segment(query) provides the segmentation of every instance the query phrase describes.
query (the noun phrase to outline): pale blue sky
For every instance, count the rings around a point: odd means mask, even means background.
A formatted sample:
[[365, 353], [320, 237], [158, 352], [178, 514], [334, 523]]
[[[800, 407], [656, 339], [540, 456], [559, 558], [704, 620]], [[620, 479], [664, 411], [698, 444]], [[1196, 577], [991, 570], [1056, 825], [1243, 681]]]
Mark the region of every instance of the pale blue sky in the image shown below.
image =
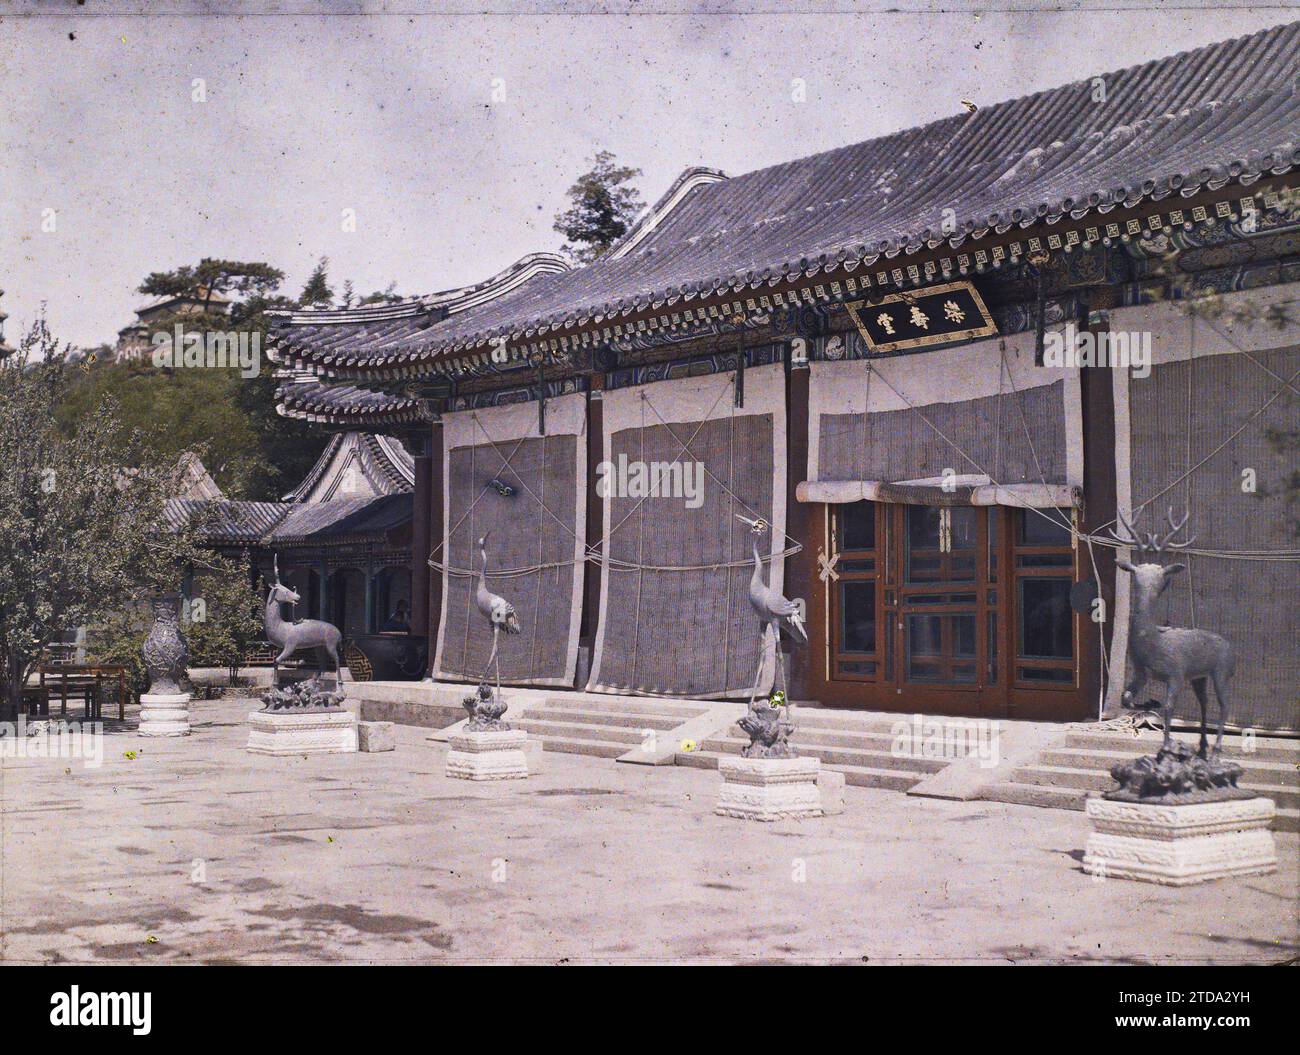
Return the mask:
[[[12, 344], [45, 302], [56, 334], [81, 345], [111, 341], [142, 298], [133, 290], [146, 273], [211, 256], [267, 260], [287, 271], [286, 291], [296, 295], [318, 255], [329, 255], [336, 289], [347, 276], [364, 292], [395, 282], [403, 294], [419, 294], [480, 279], [530, 251], [559, 248], [551, 223], [569, 183], [601, 147], [645, 171], [638, 185], [652, 203], [686, 166], [703, 164], [738, 173], [953, 114], [964, 98], [988, 104], [1300, 17], [1296, 5], [1086, 4], [962, 4], [882, 3], [582, 4], [472, 4], [498, 14], [457, 14], [453, 4], [48, 3], [0, 2], [0, 281]], [[343, 209], [356, 210], [356, 232], [340, 230]], [[791, 100], [792, 79], [806, 81], [807, 101]], [[191, 101], [194, 79], [206, 81], [206, 102]], [[57, 230], [41, 231], [46, 209], [57, 210]], [[497, 78], [504, 82], [505, 100], [491, 98]]]

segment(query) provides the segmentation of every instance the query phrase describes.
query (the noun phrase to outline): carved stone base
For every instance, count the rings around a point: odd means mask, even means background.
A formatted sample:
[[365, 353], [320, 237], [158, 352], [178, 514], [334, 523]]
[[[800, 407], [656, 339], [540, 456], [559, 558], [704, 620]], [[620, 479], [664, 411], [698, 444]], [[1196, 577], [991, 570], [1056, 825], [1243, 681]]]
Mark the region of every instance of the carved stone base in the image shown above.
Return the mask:
[[357, 716], [349, 711], [313, 711], [291, 712], [254, 711], [248, 715], [250, 730], [247, 750], [252, 753], [281, 756], [320, 753], [355, 753], [358, 749]]
[[723, 756], [718, 763], [723, 782], [715, 812], [720, 815], [758, 821], [820, 817], [823, 813], [818, 782], [820, 760], [814, 757], [799, 757], [782, 759]]
[[1084, 872], [1095, 875], [1182, 886], [1230, 876], [1271, 873], [1277, 869], [1277, 854], [1270, 826], [1276, 813], [1273, 800], [1260, 797], [1203, 803], [1169, 804], [1134, 803], [1096, 798], [1088, 799], [1086, 811], [1093, 828], [1088, 838], [1083, 861]]
[[446, 777], [478, 781], [524, 779], [529, 775], [525, 749], [527, 734], [521, 730], [480, 731], [473, 732], [463, 730], [450, 736], [446, 768]]
[[138, 735], [148, 737], [172, 737], [189, 735], [191, 731], [190, 722], [189, 703], [192, 697], [189, 693], [175, 694], [146, 694], [140, 696], [141, 709], [139, 716]]

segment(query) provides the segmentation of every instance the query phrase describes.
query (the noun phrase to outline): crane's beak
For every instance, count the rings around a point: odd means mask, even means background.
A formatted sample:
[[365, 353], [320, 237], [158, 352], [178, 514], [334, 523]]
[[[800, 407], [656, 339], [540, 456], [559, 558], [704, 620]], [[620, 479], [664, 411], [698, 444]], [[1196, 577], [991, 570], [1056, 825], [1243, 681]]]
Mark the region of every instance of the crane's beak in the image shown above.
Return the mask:
[[749, 525], [754, 532], [763, 532], [768, 528], [768, 524], [766, 520], [761, 518], [756, 519], [752, 519], [739, 514], [733, 514], [737, 519]]

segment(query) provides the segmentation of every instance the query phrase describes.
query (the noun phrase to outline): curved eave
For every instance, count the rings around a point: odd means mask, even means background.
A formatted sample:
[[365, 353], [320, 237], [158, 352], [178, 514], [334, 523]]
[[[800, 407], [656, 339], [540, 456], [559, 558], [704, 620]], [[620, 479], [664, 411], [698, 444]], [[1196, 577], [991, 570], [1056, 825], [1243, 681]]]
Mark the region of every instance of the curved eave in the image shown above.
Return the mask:
[[[1031, 238], [1038, 227], [1040, 240], [1057, 239], [1064, 244], [1047, 252], [1089, 247], [1082, 232], [1091, 224], [1114, 223], [1138, 212], [1138, 206], [1167, 198], [1175, 192], [1166, 185], [1122, 203], [1122, 212], [1112, 217], [1116, 203], [1099, 201], [1095, 206], [982, 228], [935, 242], [925, 241], [877, 252], [841, 249], [769, 267], [673, 288], [635, 302], [587, 307], [558, 319], [540, 319], [517, 329], [481, 331], [455, 340], [379, 356], [315, 355], [311, 349], [295, 349], [287, 353], [295, 365], [308, 367], [323, 382], [416, 380], [423, 378], [457, 376], [522, 365], [533, 350], [547, 349], [561, 359], [569, 352], [649, 330], [677, 333], [690, 327], [675, 320], [695, 312], [697, 324], [705, 314], [724, 316], [736, 307], [733, 298], [767, 297], [776, 286], [785, 290], [788, 301], [807, 303], [842, 299], [824, 291], [845, 285], [855, 295], [919, 285], [940, 275], [978, 273], [1003, 261], [1018, 263], [1024, 255], [998, 256], [997, 234], [1016, 245]], [[1243, 170], [1233, 177], [1178, 188], [1179, 197], [1191, 197], [1206, 190], [1221, 190], [1230, 183], [1248, 187], [1266, 175], [1286, 175], [1296, 166], [1288, 164], [1264, 172]], [[990, 261], [959, 265], [949, 261], [922, 276], [912, 275], [900, 280], [894, 272], [917, 271], [914, 261], [926, 256], [929, 269], [940, 246]], [[496, 363], [491, 356], [494, 341], [503, 338], [508, 342], [507, 364]], [[1166, 230], [1185, 222], [1173, 218], [1178, 210], [1171, 207], [1158, 230]], [[867, 274], [875, 265], [884, 268], [890, 277], [882, 284]], [[1144, 225], [1141, 235], [1146, 237], [1153, 230]]]
[[344, 426], [362, 431], [371, 431], [397, 425], [413, 424], [425, 420], [426, 416], [418, 401], [407, 397], [394, 396], [383, 398], [378, 393], [364, 393], [363, 397], [355, 397], [321, 386], [317, 391], [307, 395], [292, 393], [283, 388], [279, 391], [276, 407], [279, 414], [284, 417], [332, 425]]

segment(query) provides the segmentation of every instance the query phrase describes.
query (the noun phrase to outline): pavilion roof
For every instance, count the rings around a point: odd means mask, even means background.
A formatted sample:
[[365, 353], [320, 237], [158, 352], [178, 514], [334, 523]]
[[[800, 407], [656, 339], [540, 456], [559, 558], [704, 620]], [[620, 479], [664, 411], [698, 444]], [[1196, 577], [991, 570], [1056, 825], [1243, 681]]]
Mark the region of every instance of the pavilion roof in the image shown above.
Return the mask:
[[[492, 338], [529, 338], [728, 290], [757, 289], [823, 273], [830, 279], [888, 256], [891, 269], [913, 252], [981, 237], [989, 231], [1089, 215], [1286, 172], [1300, 162], [1300, 91], [1296, 82], [1300, 21], [1146, 63], [728, 179], [710, 170], [689, 170], [624, 240], [590, 266], [574, 269], [540, 268], [479, 284], [477, 298], [448, 305], [447, 294], [424, 298], [376, 314], [374, 309], [286, 315], [272, 332], [272, 356], [326, 380], [384, 380], [438, 373], [447, 359], [478, 355]], [[347, 387], [326, 394], [317, 386], [285, 397], [284, 412], [330, 421], [417, 413], [415, 402]]]

